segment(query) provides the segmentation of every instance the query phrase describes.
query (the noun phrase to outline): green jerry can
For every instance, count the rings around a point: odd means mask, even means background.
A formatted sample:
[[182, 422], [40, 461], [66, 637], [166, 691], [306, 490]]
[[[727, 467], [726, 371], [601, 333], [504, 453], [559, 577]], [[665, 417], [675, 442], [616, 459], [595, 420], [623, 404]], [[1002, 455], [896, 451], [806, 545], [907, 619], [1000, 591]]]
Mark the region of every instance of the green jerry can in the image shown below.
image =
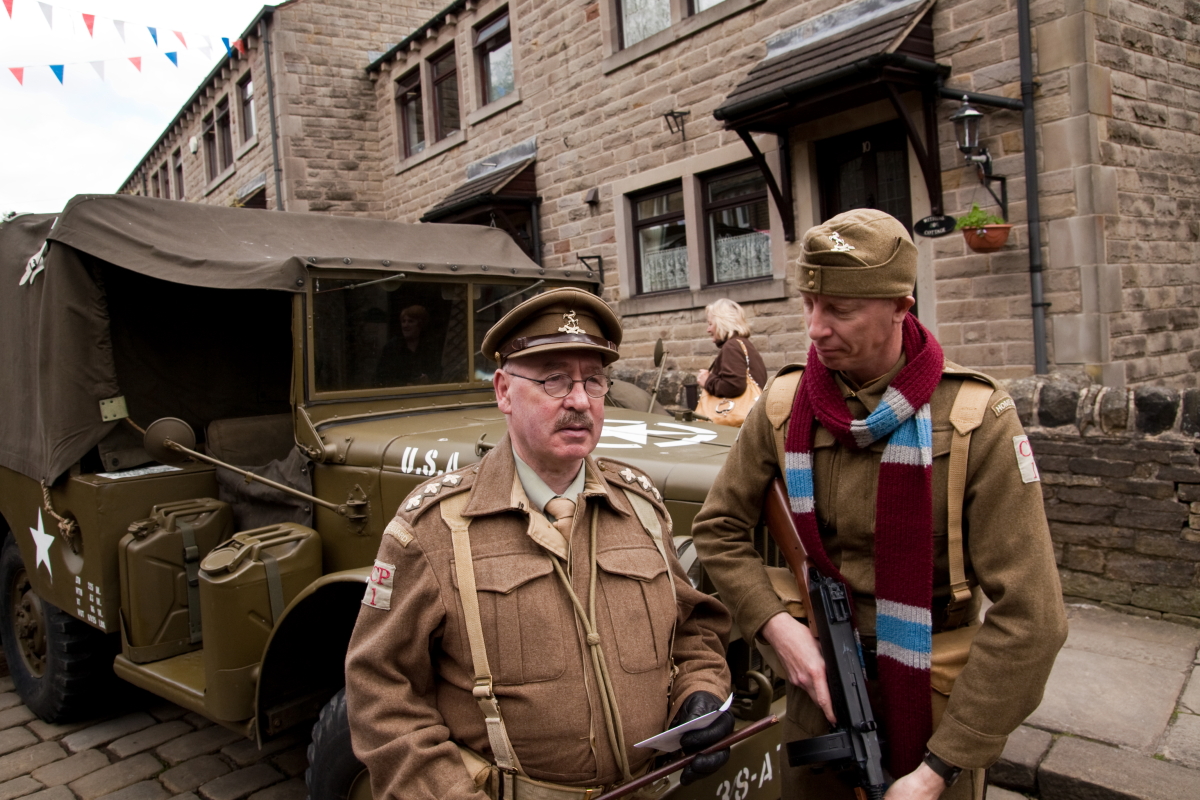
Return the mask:
[[201, 648], [202, 638], [201, 607], [199, 595], [199, 565], [202, 558], [233, 534], [233, 517], [229, 504], [212, 498], [198, 498], [153, 506], [151, 518], [133, 522], [119, 544], [122, 645], [124, 655], [136, 664], [152, 662]]
[[319, 536], [315, 530], [298, 524], [285, 523], [238, 533], [209, 553], [200, 564], [200, 597], [203, 621], [206, 707], [217, 719], [233, 721], [247, 718], [253, 707], [258, 669], [268, 638], [289, 603], [306, 587], [322, 575], [322, 550]]

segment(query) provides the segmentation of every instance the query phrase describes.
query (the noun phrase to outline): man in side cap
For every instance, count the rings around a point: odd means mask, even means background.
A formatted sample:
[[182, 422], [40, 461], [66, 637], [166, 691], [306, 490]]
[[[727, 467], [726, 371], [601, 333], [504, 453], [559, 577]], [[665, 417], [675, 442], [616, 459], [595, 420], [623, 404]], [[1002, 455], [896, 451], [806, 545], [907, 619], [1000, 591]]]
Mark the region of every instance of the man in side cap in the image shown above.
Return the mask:
[[[718, 708], [731, 689], [724, 653], [731, 621], [724, 606], [690, 584], [673, 551], [670, 517], [653, 482], [626, 464], [591, 457], [602, 431], [608, 380], [603, 368], [617, 359], [622, 326], [607, 305], [590, 293], [563, 288], [536, 296], [507, 313], [485, 336], [481, 350], [501, 366], [492, 378], [500, 411], [508, 418], [508, 432], [479, 464], [427, 481], [410, 495], [386, 529], [348, 653], [346, 694], [354, 751], [369, 769], [374, 798], [534, 798], [538, 800], [585, 800], [648, 770], [654, 751], [632, 748], [635, 743]], [[705, 728], [684, 735], [684, 749], [693, 753], [732, 733], [732, 716], [726, 711]], [[728, 758], [728, 750], [698, 757], [681, 776], [686, 782], [716, 771]]]
[[[838, 215], [806, 232], [798, 274], [811, 344], [807, 365], [784, 368], [752, 411], [692, 528], [701, 561], [742, 630], [773, 651], [789, 684], [784, 742], [826, 734], [834, 717], [821, 650], [806, 626], [785, 610], [751, 541], [768, 486], [778, 476], [785, 480], [793, 520], [814, 566], [849, 587], [888, 771], [894, 779], [886, 798], [983, 798], [984, 770], [998, 759], [1008, 736], [1036, 706], [1067, 627], [1036, 467], [1011, 398], [990, 377], [945, 361], [937, 339], [911, 315], [918, 253], [903, 225], [882, 211], [859, 209]], [[784, 798], [849, 798], [853, 793], [832, 770], [784, 767]], [[979, 625], [982, 596], [994, 602]]]

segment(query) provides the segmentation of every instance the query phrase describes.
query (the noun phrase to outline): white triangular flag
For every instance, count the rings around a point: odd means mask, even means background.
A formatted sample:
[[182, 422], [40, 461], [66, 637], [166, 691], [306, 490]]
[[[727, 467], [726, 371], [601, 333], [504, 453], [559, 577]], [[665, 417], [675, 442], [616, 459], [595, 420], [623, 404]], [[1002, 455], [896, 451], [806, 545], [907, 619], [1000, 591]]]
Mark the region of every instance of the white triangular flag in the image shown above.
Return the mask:
[[201, 37], [202, 44], [197, 45], [197, 49], [203, 54], [206, 59], [211, 57], [212, 50], [210, 37], [206, 36]]
[[114, 18], [113, 23], [115, 28], [123, 42], [125, 41], [125, 29], [124, 31], [125, 22], [120, 20], [115, 20]]
[[39, 2], [39, 5], [50, 27], [53, 28], [53, 6], [43, 2]]
[[97, 73], [102, 81], [104, 78], [104, 66], [105, 62], [102, 60], [98, 61], [91, 61], [90, 63]]

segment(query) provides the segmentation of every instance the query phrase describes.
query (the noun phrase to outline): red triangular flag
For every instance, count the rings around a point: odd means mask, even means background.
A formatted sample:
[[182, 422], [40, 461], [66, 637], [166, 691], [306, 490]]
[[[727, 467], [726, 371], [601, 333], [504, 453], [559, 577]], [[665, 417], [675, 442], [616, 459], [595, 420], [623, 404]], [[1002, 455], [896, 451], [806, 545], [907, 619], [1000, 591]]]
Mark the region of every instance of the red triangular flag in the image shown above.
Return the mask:
[[95, 15], [84, 13], [82, 16], [90, 36], [94, 38], [94, 25]]
[[246, 48], [244, 43], [242, 39], [238, 39], [233, 42], [233, 47], [237, 49], [240, 54], [244, 56], [246, 52]]
[[187, 45], [186, 40], [183, 33], [179, 31], [173, 31], [174, 35], [179, 39], [186, 49]]
[[129, 60], [135, 67], [140, 73], [141, 70], [141, 65], [142, 57], [129, 57]]
[[6, 9], [11, 20], [12, 16], [13, 0], [3, 0]]
[[[10, 67], [9, 69], [20, 85], [23, 85], [23, 77], [24, 67]], [[6, 0], [6, 5], [10, 5], [11, 0]]]

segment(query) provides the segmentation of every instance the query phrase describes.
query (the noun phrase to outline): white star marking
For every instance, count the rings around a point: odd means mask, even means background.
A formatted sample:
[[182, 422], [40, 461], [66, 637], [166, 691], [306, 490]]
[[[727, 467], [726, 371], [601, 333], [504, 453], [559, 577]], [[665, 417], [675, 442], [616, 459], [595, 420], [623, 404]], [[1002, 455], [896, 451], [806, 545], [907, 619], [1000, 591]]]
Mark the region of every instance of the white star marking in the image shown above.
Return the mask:
[[53, 581], [52, 569], [49, 549], [54, 541], [53, 535], [44, 533], [42, 512], [38, 508], [37, 528], [30, 528], [36, 550], [36, 558], [35, 569], [44, 563]]

